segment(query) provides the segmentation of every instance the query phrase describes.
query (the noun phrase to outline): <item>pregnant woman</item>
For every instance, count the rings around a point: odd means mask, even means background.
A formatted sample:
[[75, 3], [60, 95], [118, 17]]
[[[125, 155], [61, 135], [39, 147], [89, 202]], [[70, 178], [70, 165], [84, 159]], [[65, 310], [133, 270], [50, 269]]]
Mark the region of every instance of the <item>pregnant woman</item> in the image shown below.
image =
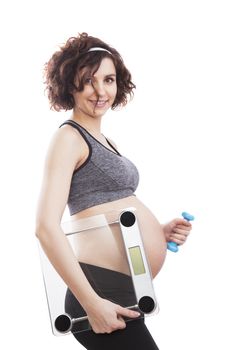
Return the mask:
[[[121, 154], [115, 144], [101, 133], [101, 120], [107, 110], [126, 105], [135, 87], [131, 79], [131, 75], [118, 52], [114, 48], [97, 38], [82, 33], [76, 37], [70, 38], [51, 58], [45, 66], [45, 81], [51, 108], [57, 111], [64, 110], [72, 110], [70, 118], [63, 123], [54, 134], [46, 158], [41, 192], [38, 204], [36, 227], [36, 234], [47, 256], [68, 287], [66, 298], [66, 309], [70, 312], [79, 307], [86, 311], [92, 330], [74, 334], [75, 338], [88, 350], [140, 349], [149, 350], [158, 348], [144, 323], [144, 319], [138, 318], [138, 313], [128, 309], [104, 298], [95, 290], [85, 273], [86, 266], [105, 280], [117, 280], [118, 288], [121, 288], [121, 279], [130, 279], [121, 254], [107, 252], [100, 240], [98, 249], [92, 249], [92, 254], [79, 256], [79, 263], [61, 227], [62, 217], [67, 203], [73, 221], [84, 218], [130, 207], [136, 208], [140, 228], [153, 277], [157, 275], [165, 260], [167, 240], [181, 244], [185, 242], [191, 229], [191, 224], [183, 219], [175, 219], [162, 226], [153, 214], [135, 195], [139, 180], [138, 170], [132, 162]], [[135, 319], [131, 322], [125, 322], [123, 317]], [[126, 292], [122, 286], [122, 299]]]

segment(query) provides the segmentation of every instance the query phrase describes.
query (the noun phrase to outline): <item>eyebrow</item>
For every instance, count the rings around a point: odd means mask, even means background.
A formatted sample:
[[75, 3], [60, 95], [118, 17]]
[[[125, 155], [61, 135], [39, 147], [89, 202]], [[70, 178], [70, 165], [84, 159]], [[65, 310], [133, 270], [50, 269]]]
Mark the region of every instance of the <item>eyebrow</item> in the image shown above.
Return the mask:
[[[112, 76], [116, 77], [116, 74], [114, 73], [110, 74], [112, 73], [108, 74], [107, 74], [103, 77], [112, 77]], [[93, 75], [94, 77], [96, 76], [94, 75]]]
[[116, 74], [112, 73], [114, 74], [109, 74], [105, 75], [105, 79], [107, 77], [116, 77]]
[[[107, 74], [103, 76], [103, 80], [104, 79], [112, 77], [115, 77], [116, 79], [116, 74], [114, 73], [110, 74], [112, 73], [108, 74]], [[93, 78], [96, 79], [96, 77], [97, 76], [93, 75]]]

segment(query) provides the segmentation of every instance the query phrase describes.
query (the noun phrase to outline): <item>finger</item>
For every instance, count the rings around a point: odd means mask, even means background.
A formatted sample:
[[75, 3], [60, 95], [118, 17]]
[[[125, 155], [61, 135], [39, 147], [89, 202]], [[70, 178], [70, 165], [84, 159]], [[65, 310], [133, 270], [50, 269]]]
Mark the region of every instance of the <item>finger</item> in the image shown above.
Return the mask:
[[183, 234], [178, 233], [175, 233], [171, 234], [171, 239], [175, 239], [182, 240], [182, 241], [187, 239], [187, 237], [188, 235], [181, 233]]
[[178, 244], [182, 244], [185, 243], [185, 242], [187, 238], [187, 236], [182, 235], [178, 234], [174, 234], [172, 235], [170, 240]]
[[122, 316], [120, 315], [117, 316], [118, 320], [125, 322], [124, 321], [124, 320]]
[[176, 227], [186, 227], [184, 228], [190, 227], [191, 229], [192, 225], [191, 222], [190, 222], [186, 220], [182, 220], [182, 222], [180, 221], [181, 222], [176, 222]]
[[173, 222], [176, 226], [181, 225], [187, 226], [191, 226], [192, 224], [188, 221], [182, 218], [177, 218], [173, 220]]
[[117, 313], [123, 316], [129, 317], [131, 318], [135, 318], [140, 316], [140, 313], [136, 311], [130, 310], [126, 308], [124, 308], [120, 306], [118, 306], [117, 311]]
[[119, 321], [118, 326], [119, 329], [123, 329], [126, 328], [126, 323], [122, 317], [120, 315], [118, 318]]
[[175, 234], [183, 235], [184, 236], [188, 236], [190, 233], [190, 231], [186, 229], [186, 230], [181, 229], [177, 228], [174, 228], [173, 231]]
[[172, 239], [171, 242], [173, 242], [177, 244], [178, 245], [182, 245], [186, 242], [184, 241], [182, 241], [178, 239]]

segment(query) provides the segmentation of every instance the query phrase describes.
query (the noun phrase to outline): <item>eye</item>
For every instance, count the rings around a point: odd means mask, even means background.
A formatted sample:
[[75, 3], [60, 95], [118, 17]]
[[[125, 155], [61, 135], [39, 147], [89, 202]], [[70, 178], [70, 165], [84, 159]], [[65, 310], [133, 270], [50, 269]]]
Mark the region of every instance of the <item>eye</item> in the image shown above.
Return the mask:
[[92, 79], [93, 78], [89, 77], [85, 79], [84, 82], [85, 85], [89, 85], [92, 84]]
[[115, 78], [109, 77], [105, 79], [106, 82], [110, 84], [114, 82], [116, 80], [114, 79]]

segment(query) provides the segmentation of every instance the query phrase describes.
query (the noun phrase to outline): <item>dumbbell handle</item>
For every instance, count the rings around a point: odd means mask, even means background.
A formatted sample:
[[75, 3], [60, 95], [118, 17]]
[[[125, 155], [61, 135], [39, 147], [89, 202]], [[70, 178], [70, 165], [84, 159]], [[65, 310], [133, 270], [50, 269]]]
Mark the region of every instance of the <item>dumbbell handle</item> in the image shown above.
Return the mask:
[[[167, 243], [167, 249], [173, 252], [178, 252], [179, 249], [177, 243], [176, 243], [172, 241], [171, 241]], [[194, 216], [186, 212], [182, 212], [182, 215], [185, 220], [190, 221], [194, 220]]]

